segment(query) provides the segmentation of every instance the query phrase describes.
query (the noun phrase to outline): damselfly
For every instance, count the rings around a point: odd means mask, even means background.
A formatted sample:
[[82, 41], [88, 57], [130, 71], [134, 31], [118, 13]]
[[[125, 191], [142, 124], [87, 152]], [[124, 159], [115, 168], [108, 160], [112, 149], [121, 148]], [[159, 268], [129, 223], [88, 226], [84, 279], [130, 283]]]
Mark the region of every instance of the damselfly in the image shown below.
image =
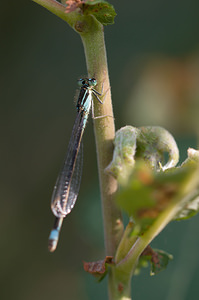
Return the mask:
[[83, 146], [81, 142], [84, 131], [88, 117], [91, 107], [93, 112], [92, 94], [94, 95], [101, 104], [103, 103], [100, 99], [101, 94], [93, 88], [98, 84], [95, 78], [83, 78], [78, 80], [78, 84], [80, 85], [80, 91], [76, 106], [77, 110], [77, 114], [69, 143], [67, 152], [62, 169], [61, 170], [57, 179], [52, 196], [51, 203], [51, 208], [55, 216], [56, 216], [53, 228], [50, 234], [48, 247], [50, 252], [52, 252], [56, 249], [63, 220], [66, 215], [70, 213], [75, 204], [78, 195], [80, 184], [82, 171], [83, 159]]

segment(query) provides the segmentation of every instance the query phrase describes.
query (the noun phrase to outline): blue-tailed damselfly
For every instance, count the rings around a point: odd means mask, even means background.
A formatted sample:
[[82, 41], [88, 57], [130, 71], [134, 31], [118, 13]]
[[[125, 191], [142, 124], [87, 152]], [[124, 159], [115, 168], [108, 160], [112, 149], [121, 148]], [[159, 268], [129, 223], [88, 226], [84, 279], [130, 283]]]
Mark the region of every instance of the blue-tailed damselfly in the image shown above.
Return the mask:
[[93, 88], [98, 84], [95, 78], [83, 78], [78, 80], [78, 84], [81, 86], [80, 91], [76, 106], [77, 110], [77, 114], [69, 143], [67, 152], [62, 169], [61, 170], [57, 179], [52, 196], [51, 203], [51, 208], [55, 216], [56, 216], [53, 228], [50, 233], [48, 247], [50, 252], [52, 252], [56, 249], [63, 220], [66, 215], [70, 213], [75, 204], [78, 195], [80, 184], [82, 171], [83, 157], [83, 146], [81, 142], [84, 131], [88, 117], [92, 104], [92, 95], [94, 95], [102, 105], [102, 101], [97, 97], [102, 95]]

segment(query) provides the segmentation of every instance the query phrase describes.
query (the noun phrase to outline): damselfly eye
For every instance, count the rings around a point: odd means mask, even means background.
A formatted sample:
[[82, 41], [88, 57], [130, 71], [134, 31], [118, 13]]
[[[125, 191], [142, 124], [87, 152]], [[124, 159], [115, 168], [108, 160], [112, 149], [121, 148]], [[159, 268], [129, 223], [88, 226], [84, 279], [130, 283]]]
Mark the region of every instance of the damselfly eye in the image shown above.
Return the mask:
[[97, 84], [97, 80], [95, 78], [92, 78], [90, 79], [89, 80], [91, 86], [96, 86]]
[[77, 83], [80, 87], [81, 86], [85, 84], [85, 79], [81, 78], [77, 81]]

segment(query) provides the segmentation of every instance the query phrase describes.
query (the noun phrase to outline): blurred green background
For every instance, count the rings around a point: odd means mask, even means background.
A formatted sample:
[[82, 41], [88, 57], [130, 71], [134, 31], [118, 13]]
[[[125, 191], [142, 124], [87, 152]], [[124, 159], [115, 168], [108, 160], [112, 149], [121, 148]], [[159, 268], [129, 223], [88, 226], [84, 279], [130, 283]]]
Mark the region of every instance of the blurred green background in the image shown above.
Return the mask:
[[[31, 1], [2, 1], [0, 11], [1, 48], [0, 87], [1, 104], [0, 117], [1, 142], [0, 151], [1, 176], [0, 185], [0, 285], [1, 299], [12, 300], [96, 299], [107, 299], [106, 279], [99, 285], [92, 276], [83, 272], [82, 261], [101, 260], [104, 256], [103, 233], [94, 139], [91, 117], [88, 123], [84, 138], [84, 168], [80, 192], [75, 208], [65, 221], [62, 231], [58, 248], [54, 254], [50, 254], [47, 249], [47, 240], [54, 218], [50, 209], [51, 192], [66, 150], [75, 116], [75, 108], [74, 97], [77, 86], [76, 81], [79, 77], [86, 74], [86, 67], [82, 44], [77, 34], [71, 30], [66, 23]], [[188, 146], [196, 147], [197, 141], [199, 94], [199, 0], [165, 1], [152, 0], [124, 1], [112, 1], [118, 14], [115, 20], [115, 25], [106, 27], [105, 34], [116, 124], [117, 129], [125, 125], [161, 125], [170, 131], [175, 137], [180, 147], [181, 160], [185, 159]], [[154, 277], [149, 277], [149, 269], [143, 270], [141, 274], [132, 280], [133, 299], [198, 300], [199, 260], [199, 217], [195, 216], [192, 220], [172, 223], [153, 242], [153, 247], [163, 249], [175, 256], [165, 271]]]

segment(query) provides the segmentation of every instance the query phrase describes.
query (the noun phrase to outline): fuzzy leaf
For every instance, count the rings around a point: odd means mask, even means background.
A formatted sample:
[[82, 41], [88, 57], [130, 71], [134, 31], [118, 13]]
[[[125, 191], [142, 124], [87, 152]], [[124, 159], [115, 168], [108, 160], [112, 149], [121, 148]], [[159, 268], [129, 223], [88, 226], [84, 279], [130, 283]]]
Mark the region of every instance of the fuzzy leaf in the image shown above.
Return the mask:
[[[114, 141], [114, 149], [113, 158], [109, 165], [106, 167], [105, 171], [109, 173], [117, 179], [122, 185], [122, 181], [128, 180], [128, 178], [131, 173], [137, 159], [143, 159], [152, 169], [165, 171], [166, 169], [174, 167], [178, 163], [179, 157], [179, 151], [176, 143], [172, 135], [168, 131], [161, 127], [155, 126], [137, 128], [130, 126], [125, 126], [118, 130], [116, 133]], [[164, 156], [167, 152], [168, 160], [165, 164]]]
[[86, 16], [91, 15], [92, 15], [103, 25], [109, 25], [114, 24], [114, 19], [116, 15], [116, 13], [113, 6], [109, 3], [105, 1], [101, 0], [66, 0], [66, 8], [65, 13], [70, 13], [76, 10], [78, 10]]
[[126, 180], [130, 174], [132, 169], [133, 168], [135, 163], [136, 143], [137, 138], [140, 133], [140, 130], [134, 127], [130, 126], [125, 126], [116, 132], [115, 138], [114, 141], [114, 149], [113, 158], [109, 165], [106, 167], [105, 171], [107, 172], [116, 178], [120, 178], [120, 180]]
[[188, 158], [189, 159], [198, 163], [199, 163], [199, 151], [192, 148], [190, 148], [187, 150]]
[[[136, 155], [144, 158], [149, 161], [152, 168], [158, 169], [157, 164], [161, 163], [161, 170], [165, 170], [169, 168], [175, 167], [178, 162], [179, 158], [179, 151], [175, 140], [171, 134], [165, 129], [161, 127], [157, 126], [145, 126], [140, 128], [140, 135], [138, 135], [138, 142], [137, 140], [138, 147]], [[169, 158], [166, 164], [164, 166], [162, 161], [164, 153], [168, 153]]]
[[116, 15], [116, 13], [113, 6], [109, 3], [105, 1], [95, 0], [93, 1], [86, 1], [86, 2], [83, 6], [83, 11], [84, 15], [92, 15], [103, 25], [109, 25], [114, 24], [114, 19]]

